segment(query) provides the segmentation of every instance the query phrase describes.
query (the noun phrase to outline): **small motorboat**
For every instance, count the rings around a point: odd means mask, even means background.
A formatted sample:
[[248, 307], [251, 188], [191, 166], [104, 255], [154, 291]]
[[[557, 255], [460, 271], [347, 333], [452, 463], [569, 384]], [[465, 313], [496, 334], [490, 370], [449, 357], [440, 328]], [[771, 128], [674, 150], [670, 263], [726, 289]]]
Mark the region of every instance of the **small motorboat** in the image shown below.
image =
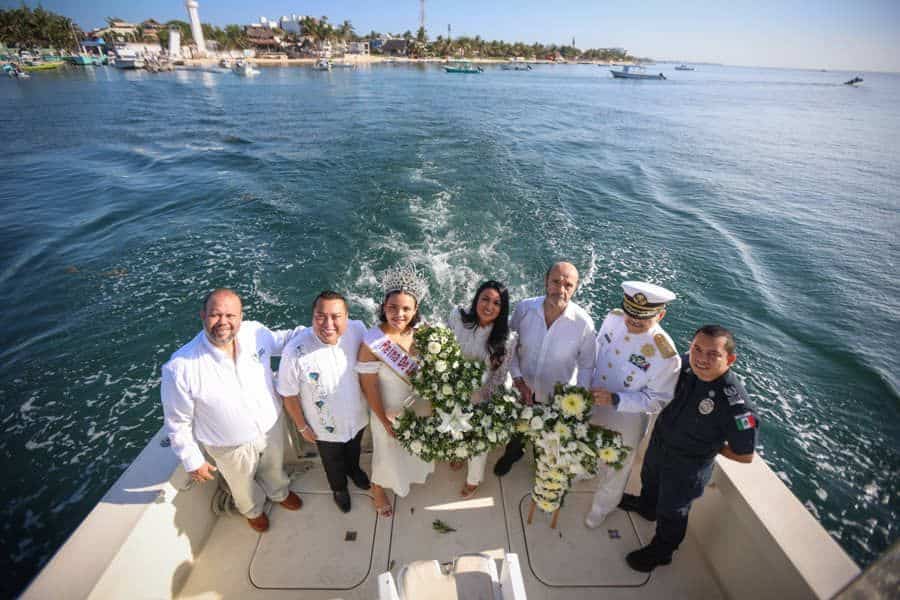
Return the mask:
[[652, 80], [665, 80], [666, 78], [663, 73], [653, 74], [646, 73], [642, 67], [628, 65], [623, 66], [621, 71], [610, 69], [610, 71], [614, 78], [629, 79]]
[[694, 67], [688, 66], [684, 64], [681, 64], [677, 66], [676, 65], [675, 70], [682, 71], [695, 71]]
[[3, 71], [11, 78], [26, 79], [31, 78], [29, 74], [21, 69], [17, 64], [13, 63], [10, 63], [3, 65]]
[[232, 67], [232, 63], [230, 59], [226, 58], [222, 58], [219, 62], [219, 67], [225, 69], [231, 69]]
[[446, 73], [456, 73], [473, 74], [482, 73], [483, 71], [482, 67], [474, 65], [470, 63], [462, 63], [457, 65], [447, 65], [443, 67]]
[[330, 60], [323, 58], [318, 60], [313, 67], [314, 70], [319, 71], [332, 71], [332, 64]]
[[238, 60], [235, 64], [231, 70], [237, 75], [247, 77], [258, 75], [260, 72], [258, 69], [254, 68], [250, 62], [242, 60]]
[[844, 85], [854, 86], [863, 82], [864, 81], [862, 77], [857, 76], [852, 79], [845, 82], [844, 81]]

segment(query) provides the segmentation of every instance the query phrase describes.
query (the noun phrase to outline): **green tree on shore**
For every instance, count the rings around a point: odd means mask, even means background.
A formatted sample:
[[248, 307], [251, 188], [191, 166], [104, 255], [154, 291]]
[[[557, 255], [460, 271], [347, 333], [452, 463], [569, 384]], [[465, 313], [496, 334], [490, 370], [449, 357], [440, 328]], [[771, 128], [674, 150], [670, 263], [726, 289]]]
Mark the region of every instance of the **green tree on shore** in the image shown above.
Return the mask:
[[76, 29], [72, 21], [66, 17], [44, 9], [40, 5], [33, 10], [24, 4], [20, 8], [5, 10], [0, 10], [0, 41], [9, 46], [26, 47], [45, 46], [60, 49], [77, 49], [79, 41], [73, 33]]

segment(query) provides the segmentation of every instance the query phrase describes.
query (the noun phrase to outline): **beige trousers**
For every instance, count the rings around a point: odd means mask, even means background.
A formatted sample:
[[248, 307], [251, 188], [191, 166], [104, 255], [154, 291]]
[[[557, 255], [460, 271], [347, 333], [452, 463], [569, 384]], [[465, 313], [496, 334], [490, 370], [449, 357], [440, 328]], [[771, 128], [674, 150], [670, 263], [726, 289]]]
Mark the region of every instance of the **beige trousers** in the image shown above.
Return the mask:
[[282, 502], [288, 495], [290, 480], [283, 467], [284, 445], [283, 415], [276, 422], [266, 434], [262, 434], [255, 440], [236, 446], [204, 446], [206, 450], [215, 461], [217, 468], [228, 484], [237, 509], [241, 514], [250, 519], [260, 516], [263, 512], [267, 497], [275, 502]]

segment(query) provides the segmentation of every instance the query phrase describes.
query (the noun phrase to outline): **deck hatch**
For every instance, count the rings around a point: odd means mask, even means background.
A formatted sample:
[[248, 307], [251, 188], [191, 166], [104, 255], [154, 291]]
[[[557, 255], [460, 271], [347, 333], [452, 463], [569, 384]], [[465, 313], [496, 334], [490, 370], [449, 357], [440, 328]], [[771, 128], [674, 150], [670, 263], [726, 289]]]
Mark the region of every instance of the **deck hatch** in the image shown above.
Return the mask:
[[[544, 584], [551, 587], [624, 587], [641, 586], [647, 582], [649, 575], [631, 570], [624, 559], [625, 554], [642, 546], [635, 529], [627, 513], [615, 510], [599, 528], [590, 531], [584, 525], [583, 520], [590, 507], [593, 493], [572, 491], [567, 495], [564, 507], [561, 511], [556, 530], [550, 528], [550, 516], [538, 511], [531, 526], [526, 523], [531, 501], [529, 495], [523, 496], [519, 503], [519, 510], [524, 529], [528, 563], [535, 576]], [[590, 554], [584, 551], [589, 548]]]
[[303, 492], [304, 507], [299, 511], [289, 512], [275, 505], [269, 514], [271, 526], [269, 531], [261, 535], [259, 543], [250, 563], [250, 579], [257, 588], [350, 590], [366, 581], [371, 565], [377, 514], [371, 509], [371, 499], [363, 493], [351, 493], [353, 505], [352, 512], [325, 519], [322, 515], [339, 514], [330, 492], [324, 493]]

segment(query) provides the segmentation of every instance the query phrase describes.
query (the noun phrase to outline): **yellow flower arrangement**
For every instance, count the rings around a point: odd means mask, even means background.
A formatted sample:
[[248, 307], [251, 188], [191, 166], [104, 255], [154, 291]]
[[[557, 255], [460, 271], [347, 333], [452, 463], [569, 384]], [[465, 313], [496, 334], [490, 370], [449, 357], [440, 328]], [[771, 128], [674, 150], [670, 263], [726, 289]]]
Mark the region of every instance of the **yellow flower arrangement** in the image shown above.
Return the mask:
[[566, 416], [573, 417], [582, 415], [584, 412], [586, 407], [586, 403], [583, 396], [577, 393], [569, 393], [562, 396], [560, 403], [560, 409]]

